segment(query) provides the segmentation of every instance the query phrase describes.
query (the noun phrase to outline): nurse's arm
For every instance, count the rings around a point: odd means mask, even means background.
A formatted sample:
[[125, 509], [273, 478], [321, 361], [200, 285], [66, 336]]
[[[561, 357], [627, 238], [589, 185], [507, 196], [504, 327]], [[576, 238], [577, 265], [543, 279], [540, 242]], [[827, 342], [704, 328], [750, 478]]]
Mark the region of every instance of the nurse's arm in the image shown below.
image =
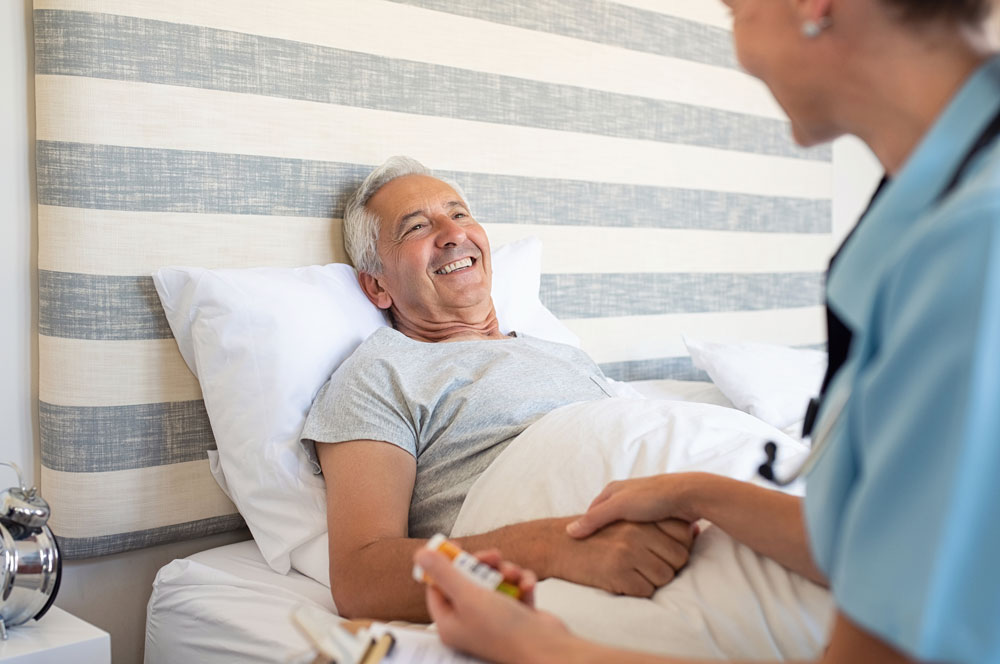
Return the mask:
[[674, 473], [610, 483], [592, 503], [586, 514], [568, 527], [567, 531], [572, 537], [584, 538], [611, 523], [619, 521], [645, 522], [673, 518], [691, 521], [706, 519], [722, 529], [732, 537], [759, 553], [825, 587], [828, 582], [813, 560], [809, 547], [801, 499], [745, 482], [707, 473]]

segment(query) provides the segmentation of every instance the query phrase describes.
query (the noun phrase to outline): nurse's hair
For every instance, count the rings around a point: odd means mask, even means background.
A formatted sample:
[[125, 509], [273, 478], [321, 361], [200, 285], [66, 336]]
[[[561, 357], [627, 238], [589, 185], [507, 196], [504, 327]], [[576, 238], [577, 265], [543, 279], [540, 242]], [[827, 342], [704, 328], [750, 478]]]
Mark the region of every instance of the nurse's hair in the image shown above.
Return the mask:
[[[343, 231], [345, 248], [351, 261], [359, 272], [377, 275], [382, 274], [383, 266], [377, 252], [377, 245], [381, 223], [380, 217], [367, 207], [367, 203], [378, 190], [394, 179], [410, 175], [422, 175], [433, 176], [432, 172], [417, 160], [406, 156], [392, 156], [369, 174], [357, 189], [349, 197], [345, 205]], [[465, 202], [465, 194], [457, 183], [445, 178], [438, 178], [453, 188]]]
[[941, 20], [970, 25], [980, 25], [988, 18], [997, 5], [996, 0], [878, 0], [884, 5], [898, 13], [904, 21], [916, 23], [923, 23]]

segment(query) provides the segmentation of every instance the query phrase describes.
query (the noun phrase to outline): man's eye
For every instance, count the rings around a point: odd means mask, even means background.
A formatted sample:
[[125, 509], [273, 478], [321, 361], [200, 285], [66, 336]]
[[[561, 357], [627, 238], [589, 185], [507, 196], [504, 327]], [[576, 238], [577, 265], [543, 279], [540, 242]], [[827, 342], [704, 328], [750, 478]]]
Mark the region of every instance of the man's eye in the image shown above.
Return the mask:
[[407, 231], [407, 233], [409, 233], [413, 231], [418, 230], [424, 227], [424, 224], [414, 224], [414, 225], [410, 227]]
[[467, 216], [465, 213], [459, 212], [455, 214], [453, 218], [457, 219], [461, 218], [465, 218]]

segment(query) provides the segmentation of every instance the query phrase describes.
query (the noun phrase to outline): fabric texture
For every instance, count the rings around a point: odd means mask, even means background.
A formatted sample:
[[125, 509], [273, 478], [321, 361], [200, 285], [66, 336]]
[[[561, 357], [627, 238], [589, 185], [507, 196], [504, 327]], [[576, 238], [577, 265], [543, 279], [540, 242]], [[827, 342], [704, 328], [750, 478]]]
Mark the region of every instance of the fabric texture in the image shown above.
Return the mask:
[[[715, 339], [735, 328], [751, 340], [799, 346], [823, 343], [821, 278], [831, 243], [832, 152], [795, 147], [782, 112], [759, 83], [735, 68], [727, 19], [714, 3], [663, 3], [654, 9], [598, 0], [494, 3], [366, 0], [215, 1], [35, 0], [33, 13], [39, 254], [39, 396], [43, 492], [53, 504], [53, 526], [68, 559], [105, 554], [242, 524], [211, 478], [205, 453], [215, 447], [201, 390], [173, 340], [149, 275], [165, 266], [187, 265], [221, 270], [345, 263], [341, 225], [344, 199], [372, 168], [393, 154], [410, 154], [461, 185], [495, 246], [537, 235], [547, 247], [538, 295], [611, 379], [705, 378], [688, 357], [679, 334]], [[97, 501], [108, 484], [143, 488], [141, 509], [104, 521]], [[449, 35], [428, 50], [425, 34]]]
[[[482, 532], [526, 520], [580, 514], [608, 482], [666, 472], [703, 471], [755, 482], [762, 440], [773, 439], [779, 447], [779, 457], [793, 466], [804, 458], [807, 448], [766, 423], [737, 410], [710, 405], [651, 399], [641, 400], [613, 398], [594, 403], [570, 405], [547, 414], [514, 440], [472, 487], [452, 533], [457, 536]], [[536, 605], [559, 616], [573, 632], [602, 643], [644, 652], [703, 660], [810, 660], [822, 655], [835, 609], [830, 593], [703, 522], [689, 565], [670, 583], [656, 591], [650, 600], [619, 596], [559, 579], [543, 580], [536, 589]]]
[[439, 532], [448, 534], [471, 484], [513, 438], [544, 414], [565, 404], [611, 397], [611, 390], [596, 364], [579, 349], [524, 336], [500, 340], [427, 343], [416, 341], [393, 329], [382, 328], [370, 336], [319, 391], [301, 434], [319, 473], [314, 444], [364, 440], [383, 441], [398, 446], [416, 458], [416, 474], [409, 515], [409, 536], [426, 539]]
[[[1000, 461], [1000, 285], [1000, 143], [996, 142], [977, 160], [958, 189], [940, 204], [935, 202], [965, 152], [1000, 108], [1000, 58], [994, 58], [968, 81], [881, 196], [841, 252], [829, 280], [829, 303], [853, 335], [848, 359], [829, 385], [831, 403], [849, 395], [829, 444], [807, 481], [806, 513], [815, 560], [828, 575], [839, 606], [857, 623], [918, 660], [957, 662], [1000, 662], [1000, 569], [1000, 531], [995, 527], [1000, 501], [995, 482]], [[820, 420], [832, 416], [821, 409]]]

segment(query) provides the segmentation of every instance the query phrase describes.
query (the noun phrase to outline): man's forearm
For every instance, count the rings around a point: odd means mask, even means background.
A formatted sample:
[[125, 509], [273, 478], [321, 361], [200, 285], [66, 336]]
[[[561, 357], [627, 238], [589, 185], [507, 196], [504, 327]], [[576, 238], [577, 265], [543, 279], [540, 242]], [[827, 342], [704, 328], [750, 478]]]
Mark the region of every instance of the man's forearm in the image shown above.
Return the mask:
[[683, 501], [693, 517], [707, 519], [739, 541], [759, 553], [773, 559], [789, 569], [823, 585], [827, 584], [826, 578], [816, 566], [810, 552], [803, 511], [802, 499], [745, 482], [711, 474], [692, 473], [683, 494]]
[[[414, 551], [425, 545], [426, 539], [394, 538], [375, 541], [345, 556], [341, 565], [331, 565], [331, 589], [340, 614], [346, 617], [427, 622], [429, 618], [425, 602], [424, 586], [414, 581], [412, 573]], [[504, 558], [531, 569], [542, 579], [553, 575], [551, 560], [552, 536], [562, 536], [567, 519], [545, 519], [511, 525], [487, 533], [454, 539], [464, 550], [471, 552], [493, 548], [501, 550]]]

